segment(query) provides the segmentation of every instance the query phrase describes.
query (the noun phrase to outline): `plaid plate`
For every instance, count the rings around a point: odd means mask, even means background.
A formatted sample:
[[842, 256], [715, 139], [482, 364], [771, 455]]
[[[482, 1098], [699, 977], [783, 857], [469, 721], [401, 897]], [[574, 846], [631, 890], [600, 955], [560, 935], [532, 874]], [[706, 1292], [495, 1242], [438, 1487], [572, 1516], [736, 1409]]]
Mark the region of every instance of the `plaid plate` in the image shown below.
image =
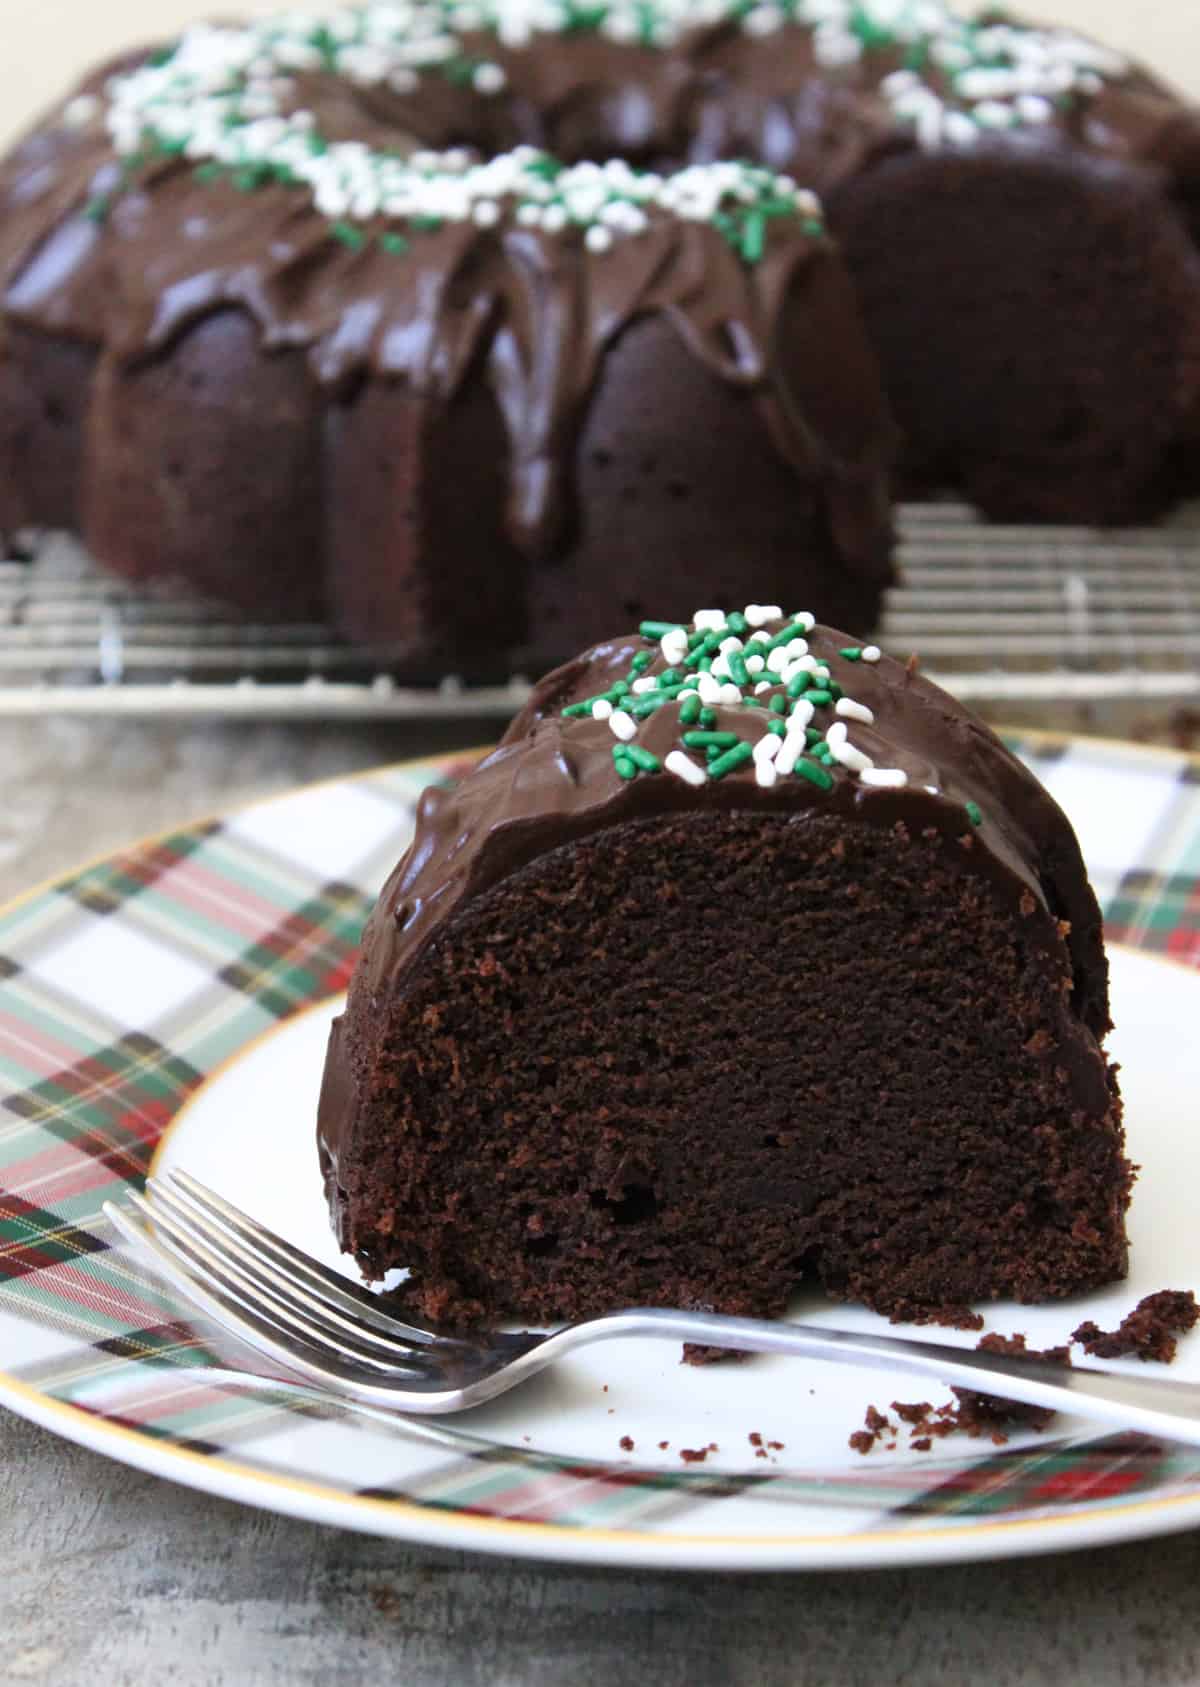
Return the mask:
[[[978, 1526], [985, 1520], [1093, 1515], [1141, 1498], [1200, 1497], [1200, 1454], [1127, 1435], [995, 1451], [965, 1459], [859, 1461], [843, 1470], [657, 1471], [571, 1460], [481, 1440], [444, 1426], [385, 1425], [316, 1400], [282, 1383], [236, 1371], [146, 1270], [117, 1244], [99, 1210], [103, 1202], [140, 1185], [165, 1128], [208, 1076], [271, 1027], [346, 986], [369, 901], [405, 842], [416, 796], [429, 782], [450, 782], [462, 766], [443, 760], [406, 764], [304, 791], [134, 846], [0, 913], [0, 1390], [13, 1402], [55, 1403], [117, 1429], [267, 1477], [310, 1483], [355, 1502], [417, 1507], [425, 1514], [646, 1534], [786, 1535], [788, 1516], [821, 1514], [823, 1535]], [[1182, 756], [1085, 741], [1035, 738], [1015, 746], [1073, 817], [1113, 939], [1200, 968], [1200, 765]], [[366, 1467], [380, 1474], [368, 1485], [347, 1474]]]

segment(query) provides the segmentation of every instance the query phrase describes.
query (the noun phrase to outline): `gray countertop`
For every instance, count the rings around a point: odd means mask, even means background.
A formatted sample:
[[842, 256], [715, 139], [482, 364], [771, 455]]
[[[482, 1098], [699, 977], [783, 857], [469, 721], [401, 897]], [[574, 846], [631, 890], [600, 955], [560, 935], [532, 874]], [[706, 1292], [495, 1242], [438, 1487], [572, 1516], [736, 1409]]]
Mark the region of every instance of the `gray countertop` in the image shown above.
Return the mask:
[[[578, 1571], [418, 1549], [257, 1513], [140, 1475], [0, 1413], [0, 1683], [111, 1687], [166, 1681], [177, 1687], [227, 1683], [394, 1683], [398, 1687], [530, 1687], [571, 1682], [573, 1687], [703, 1687], [897, 1683], [1123, 1687], [1200, 1687], [1200, 1533], [1090, 1553], [932, 1571], [748, 1578]], [[0, 900], [85, 858], [180, 821], [305, 781], [442, 746], [387, 728], [107, 724], [52, 721], [0, 723]]]

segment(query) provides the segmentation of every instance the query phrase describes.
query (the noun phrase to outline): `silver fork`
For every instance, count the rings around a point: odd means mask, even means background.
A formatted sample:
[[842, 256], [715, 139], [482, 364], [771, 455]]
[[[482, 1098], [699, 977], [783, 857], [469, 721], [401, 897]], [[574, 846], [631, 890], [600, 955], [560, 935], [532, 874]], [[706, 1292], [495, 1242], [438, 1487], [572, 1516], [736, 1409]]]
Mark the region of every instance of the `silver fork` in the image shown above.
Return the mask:
[[402, 1322], [387, 1312], [378, 1297], [319, 1263], [254, 1220], [186, 1172], [176, 1171], [147, 1183], [148, 1200], [132, 1194], [125, 1205], [104, 1204], [107, 1217], [185, 1296], [226, 1330], [331, 1396], [400, 1413], [445, 1414], [481, 1404], [513, 1388], [582, 1346], [619, 1338], [648, 1338], [889, 1368], [1043, 1407], [1072, 1411], [1123, 1427], [1200, 1445], [1200, 1385], [1091, 1369], [1069, 1369], [1034, 1358], [999, 1355], [898, 1336], [851, 1332], [784, 1322], [655, 1308], [627, 1309], [548, 1333], [495, 1333], [469, 1337], [445, 1336]]

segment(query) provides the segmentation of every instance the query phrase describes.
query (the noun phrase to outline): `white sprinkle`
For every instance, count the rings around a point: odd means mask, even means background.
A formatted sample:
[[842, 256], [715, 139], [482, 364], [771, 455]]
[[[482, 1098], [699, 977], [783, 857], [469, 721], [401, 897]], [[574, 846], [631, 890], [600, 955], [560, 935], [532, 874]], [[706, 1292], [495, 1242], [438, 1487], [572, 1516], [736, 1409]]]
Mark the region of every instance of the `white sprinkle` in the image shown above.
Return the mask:
[[790, 774], [806, 748], [806, 741], [804, 731], [794, 732], [790, 731], [780, 741], [780, 749], [774, 760], [774, 765], [778, 773], [782, 775]]
[[637, 725], [633, 717], [623, 710], [616, 710], [609, 716], [609, 726], [613, 733], [619, 740], [627, 742], [632, 740], [637, 734]]
[[761, 787], [770, 788], [777, 782], [779, 775], [776, 767], [773, 762], [759, 757], [755, 763], [755, 769], [756, 783]]
[[688, 647], [687, 634], [681, 630], [665, 633], [660, 640], [660, 645], [664, 658], [670, 665], [674, 665], [682, 661], [686, 656]]
[[499, 93], [505, 87], [507, 79], [505, 72], [499, 65], [492, 63], [485, 63], [478, 66], [474, 72], [472, 79], [473, 86], [477, 92], [486, 95], [493, 95]]
[[479, 227], [493, 227], [499, 222], [501, 214], [500, 207], [495, 201], [485, 200], [479, 200], [472, 208], [472, 220]]
[[693, 625], [696, 630], [714, 631], [724, 627], [727, 621], [726, 613], [719, 609], [703, 609], [696, 612], [693, 618]]
[[760, 628], [772, 621], [783, 620], [783, 611], [778, 605], [749, 604], [744, 611], [744, 617], [751, 627]]
[[664, 763], [665, 770], [675, 775], [693, 786], [702, 786], [708, 779], [707, 770], [696, 763], [680, 750], [673, 750], [666, 757]]
[[600, 698], [593, 703], [591, 711], [592, 718], [598, 720], [609, 719], [613, 712], [613, 705], [608, 699]]
[[772, 636], [769, 632], [760, 629], [751, 634], [747, 641], [747, 645], [754, 643], [762, 643], [769, 644]]
[[844, 696], [836, 701], [835, 710], [837, 715], [869, 724], [874, 724], [874, 714], [870, 708], [848, 697]]
[[720, 701], [725, 704], [733, 705], [742, 702], [742, 694], [741, 689], [736, 683], [728, 682], [721, 687]]
[[745, 659], [745, 664], [748, 672], [752, 675], [760, 674], [764, 669], [766, 664], [762, 655], [752, 654]]
[[769, 680], [759, 680], [754, 687], [754, 694], [758, 695], [773, 690], [773, 682]]
[[767, 732], [754, 743], [752, 753], [756, 761], [764, 760], [774, 762], [783, 743], [783, 739], [775, 734]]
[[870, 663], [876, 663], [880, 660], [881, 654], [880, 648], [875, 645], [866, 645], [861, 652], [861, 660]]
[[718, 648], [721, 655], [727, 657], [730, 652], [735, 651], [740, 651], [744, 648], [741, 640], [735, 636], [731, 635], [722, 641]]
[[658, 689], [658, 680], [656, 676], [643, 675], [633, 681], [631, 689], [634, 694], [641, 694]]
[[873, 766], [862, 770], [860, 774], [860, 782], [864, 785], [883, 788], [900, 788], [906, 786], [908, 781], [907, 773], [903, 769], [895, 768], [878, 768]]
[[815, 618], [810, 612], [800, 612], [793, 616], [793, 623], [801, 628], [804, 633], [810, 632], [815, 625]]
[[849, 743], [846, 736], [846, 727], [840, 723], [836, 723], [827, 730], [826, 741], [835, 759], [844, 766], [854, 772], [860, 773], [873, 766], [872, 759]]
[[711, 673], [701, 673], [696, 684], [702, 702], [709, 705], [719, 703], [722, 697], [722, 685], [718, 680], [714, 679]]
[[789, 719], [789, 732], [791, 728], [791, 723], [795, 723], [798, 728], [806, 728], [812, 721], [815, 711], [814, 705], [805, 698], [801, 697], [794, 702]]
[[93, 95], [79, 95], [69, 101], [62, 113], [62, 120], [69, 128], [85, 128], [100, 112], [100, 101]]
[[710, 672], [712, 676], [721, 679], [727, 679], [731, 676], [727, 658], [722, 655], [718, 655], [712, 662]]
[[613, 243], [613, 236], [609, 229], [602, 224], [596, 223], [588, 227], [584, 238], [586, 248], [593, 253], [602, 253], [608, 251]]

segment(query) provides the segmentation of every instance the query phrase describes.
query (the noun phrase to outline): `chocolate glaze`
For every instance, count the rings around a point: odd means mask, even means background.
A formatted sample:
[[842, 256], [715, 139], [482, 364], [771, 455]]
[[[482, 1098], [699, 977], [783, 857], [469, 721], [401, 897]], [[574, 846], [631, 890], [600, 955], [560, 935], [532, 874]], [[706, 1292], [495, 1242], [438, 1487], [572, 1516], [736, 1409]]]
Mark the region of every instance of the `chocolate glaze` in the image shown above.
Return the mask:
[[[852, 642], [843, 634], [820, 626], [806, 636], [812, 653], [827, 663], [846, 693], [873, 710], [874, 725], [849, 721], [851, 741], [882, 767], [902, 768], [909, 780], [901, 790], [866, 787], [839, 765], [828, 793], [796, 777], [760, 788], [751, 764], [697, 788], [666, 771], [623, 781], [614, 767], [612, 731], [606, 721], [562, 716], [563, 707], [599, 693], [628, 672], [634, 652], [652, 647], [637, 636], [605, 642], [543, 679], [499, 746], [452, 790], [430, 788], [420, 799], [413, 842], [385, 885], [367, 928], [346, 1018], [334, 1025], [317, 1127], [324, 1162], [335, 1178], [338, 1155], [354, 1124], [356, 1106], [343, 1026], [365, 1026], [383, 1014], [427, 949], [472, 902], [538, 857], [607, 829], [671, 814], [742, 811], [794, 815], [830, 812], [873, 825], [939, 832], [1021, 917], [1023, 938], [1048, 950], [1074, 979], [1075, 1059], [1068, 1044], [1056, 1056], [1073, 1076], [1083, 1105], [1097, 1106], [1095, 1042], [1108, 1028], [1107, 978], [1098, 910], [1069, 821], [1038, 781], [983, 723], [912, 667], [884, 655], [877, 664], [853, 663], [838, 654]], [[641, 722], [636, 741], [661, 759], [680, 744], [679, 704], [667, 704]], [[765, 729], [766, 711], [740, 705], [716, 707], [719, 728], [754, 740]], [[978, 803], [983, 823], [973, 827], [965, 803]], [[652, 675], [667, 666], [660, 652], [645, 672]]]
[[[248, 312], [266, 349], [305, 348], [314, 379], [332, 395], [364, 375], [397, 378], [417, 394], [445, 400], [485, 355], [511, 442], [508, 530], [525, 555], [546, 555], [561, 537], [570, 501], [571, 448], [606, 347], [641, 314], [664, 312], [693, 353], [725, 380], [764, 397], [775, 445], [804, 478], [816, 479], [838, 455], [776, 391], [771, 358], [779, 319], [797, 270], [829, 259], [828, 244], [776, 226], [763, 263], [744, 266], [713, 229], [656, 214], [650, 234], [594, 260], [569, 241], [526, 230], [451, 225], [415, 240], [405, 258], [339, 246], [301, 190], [268, 185], [242, 195], [224, 182], [197, 182], [189, 163], [166, 161], [125, 187], [101, 119], [73, 130], [56, 114], [0, 165], [0, 319], [99, 346], [123, 366], [162, 352], [192, 323], [225, 307]], [[877, 90], [900, 62], [899, 49], [870, 50], [858, 63], [834, 70], [814, 64], [811, 31], [793, 25], [762, 41], [727, 23], [692, 30], [667, 50], [621, 44], [587, 32], [540, 36], [526, 49], [505, 48], [490, 36], [464, 36], [464, 49], [502, 65], [509, 92], [491, 100], [430, 74], [410, 96], [313, 73], [297, 77], [294, 105], [312, 110], [326, 135], [379, 145], [471, 143], [489, 152], [521, 142], [545, 145], [566, 160], [613, 154], [663, 166], [742, 153], [828, 191], [884, 154], [916, 145]], [[1146, 73], [1133, 71], [1015, 144], [1083, 149], [1159, 164], [1181, 193], [1200, 178], [1200, 121]], [[872, 576], [882, 570], [878, 523], [847, 545], [847, 565]], [[103, 224], [88, 219], [86, 205], [111, 193], [114, 207]], [[96, 94], [125, 60], [94, 73], [82, 91]], [[833, 530], [852, 533], [851, 514], [834, 508]]]

